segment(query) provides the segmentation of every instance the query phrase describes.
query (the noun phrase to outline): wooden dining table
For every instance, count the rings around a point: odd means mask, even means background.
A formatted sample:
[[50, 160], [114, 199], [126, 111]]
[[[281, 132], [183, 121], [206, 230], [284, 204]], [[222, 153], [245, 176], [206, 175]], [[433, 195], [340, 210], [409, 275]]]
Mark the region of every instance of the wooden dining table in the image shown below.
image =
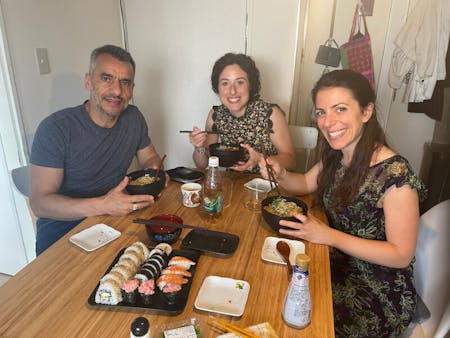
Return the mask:
[[[290, 327], [281, 319], [285, 294], [289, 285], [285, 265], [273, 263], [262, 259], [262, 250], [265, 239], [270, 236], [281, 237], [279, 233], [273, 232], [263, 219], [260, 212], [247, 210], [244, 205], [244, 184], [256, 176], [251, 174], [228, 171], [223, 174], [225, 178], [225, 207], [220, 217], [212, 220], [200, 207], [192, 208], [184, 207], [181, 201], [180, 182], [170, 182], [158, 200], [151, 206], [122, 217], [102, 216], [87, 218], [0, 287], [0, 337], [128, 337], [131, 324], [135, 318], [142, 316], [148, 319], [153, 330], [166, 324], [193, 318], [202, 323], [203, 337], [217, 337], [220, 333], [207, 324], [209, 315], [215, 316], [242, 327], [268, 322], [279, 337], [334, 337], [334, 329], [328, 246], [304, 242], [305, 252], [311, 259], [310, 268], [310, 289], [312, 300], [312, 322], [302, 330]], [[88, 299], [97, 286], [99, 281], [120, 251], [139, 240], [152, 248], [155, 244], [148, 239], [144, 225], [132, 222], [137, 218], [150, 218], [159, 214], [175, 214], [182, 218], [184, 223], [233, 234], [239, 237], [238, 247], [232, 255], [222, 256], [207, 253], [201, 254], [198, 260], [185, 307], [179, 315], [156, 313], [150, 309], [129, 307], [103, 306], [96, 307], [88, 304]], [[194, 304], [202, 284], [207, 276], [226, 277], [249, 282], [250, 290], [242, 316], [230, 316], [197, 309]], [[93, 251], [88, 252], [68, 241], [71, 236], [98, 223], [103, 223], [121, 232], [120, 237]], [[310, 208], [309, 213], [326, 222], [326, 217], [322, 210]], [[180, 239], [172, 245], [174, 249], [180, 248], [181, 242], [190, 230], [183, 229]], [[311, 208], [312, 196], [299, 196]]]

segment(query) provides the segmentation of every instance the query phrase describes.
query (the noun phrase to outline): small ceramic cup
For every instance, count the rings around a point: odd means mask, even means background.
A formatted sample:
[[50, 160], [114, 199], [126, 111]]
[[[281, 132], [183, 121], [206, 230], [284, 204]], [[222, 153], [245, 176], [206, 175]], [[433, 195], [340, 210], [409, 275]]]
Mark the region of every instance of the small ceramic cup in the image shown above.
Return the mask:
[[183, 205], [187, 207], [198, 207], [201, 203], [201, 193], [202, 187], [200, 184], [196, 183], [186, 183], [181, 186], [182, 200]]

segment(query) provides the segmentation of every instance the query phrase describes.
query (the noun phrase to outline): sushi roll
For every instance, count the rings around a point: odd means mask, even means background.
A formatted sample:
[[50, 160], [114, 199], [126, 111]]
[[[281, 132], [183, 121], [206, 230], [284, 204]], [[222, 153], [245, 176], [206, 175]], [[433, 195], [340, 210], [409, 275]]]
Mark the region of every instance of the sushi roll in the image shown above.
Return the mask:
[[119, 285], [122, 285], [123, 281], [125, 281], [126, 280], [124, 276], [120, 272], [116, 271], [111, 271], [105, 275], [101, 278], [100, 283], [104, 282], [109, 279], [116, 281]]
[[144, 305], [148, 305], [151, 303], [152, 297], [155, 292], [155, 284], [153, 278], [149, 280], [144, 282], [139, 286], [138, 291]]
[[147, 246], [143, 243], [139, 241], [136, 242], [132, 244], [134, 245], [131, 246], [137, 246], [141, 248], [143, 252], [144, 258], [145, 261], [150, 255], [150, 251]]
[[122, 297], [125, 302], [132, 304], [134, 304], [136, 299], [138, 287], [139, 287], [139, 280], [137, 279], [133, 279], [131, 280], [127, 280], [122, 283]]
[[[141, 255], [135, 251], [126, 249], [119, 259], [129, 258], [130, 259], [134, 261], [136, 265], [140, 266], [143, 263], [144, 259], [143, 260], [143, 255]], [[126, 251], [127, 250], [129, 251]]]
[[125, 266], [135, 271], [138, 270], [138, 269], [140, 265], [136, 264], [135, 261], [128, 257], [122, 257], [122, 255], [119, 259], [119, 260], [116, 265], [119, 266]]
[[110, 273], [111, 272], [115, 271], [119, 273], [127, 280], [131, 278], [135, 273], [135, 272], [128, 267], [120, 265], [116, 265], [111, 269]]
[[185, 257], [181, 256], [175, 256], [171, 258], [168, 263], [169, 266], [177, 266], [183, 269], [188, 270], [189, 270], [191, 266], [196, 264], [195, 262]]
[[113, 280], [107, 280], [100, 284], [97, 290], [95, 297], [95, 302], [98, 304], [112, 305], [116, 305], [122, 301], [121, 289], [120, 284]]
[[162, 250], [165, 255], [169, 256], [171, 254], [172, 250], [172, 246], [170, 244], [166, 243], [158, 243], [160, 244], [156, 245], [155, 249], [159, 249]]
[[182, 288], [183, 287], [179, 284], [175, 283], [167, 283], [162, 290], [163, 294], [165, 297], [169, 305], [175, 303], [176, 299], [176, 297], [179, 293], [179, 292]]

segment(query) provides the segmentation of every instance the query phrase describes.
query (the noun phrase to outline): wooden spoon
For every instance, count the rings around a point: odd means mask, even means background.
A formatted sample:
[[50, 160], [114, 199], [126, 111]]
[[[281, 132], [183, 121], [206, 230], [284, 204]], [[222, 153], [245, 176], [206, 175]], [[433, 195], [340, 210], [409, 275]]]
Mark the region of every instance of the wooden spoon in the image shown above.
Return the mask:
[[288, 275], [288, 280], [290, 281], [292, 276], [293, 270], [292, 266], [290, 262], [289, 255], [290, 257], [290, 248], [289, 244], [284, 241], [281, 240], [277, 242], [276, 246], [277, 250], [281, 255], [286, 263], [288, 270], [287, 269]]

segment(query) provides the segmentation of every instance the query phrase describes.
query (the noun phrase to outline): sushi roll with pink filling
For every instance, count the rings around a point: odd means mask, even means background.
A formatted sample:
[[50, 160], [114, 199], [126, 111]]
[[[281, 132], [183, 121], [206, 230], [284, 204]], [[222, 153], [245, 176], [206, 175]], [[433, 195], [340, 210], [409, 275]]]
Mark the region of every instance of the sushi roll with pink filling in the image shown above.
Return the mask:
[[141, 283], [138, 290], [142, 300], [145, 305], [151, 304], [152, 296], [155, 292], [155, 284], [153, 279], [151, 279]]
[[177, 283], [168, 283], [163, 287], [162, 291], [167, 300], [169, 304], [171, 304], [175, 303], [176, 299], [176, 297], [181, 289], [182, 289], [182, 285]]
[[139, 280], [137, 279], [133, 279], [131, 280], [127, 280], [122, 283], [122, 297], [125, 302], [129, 303], [134, 304], [136, 300], [137, 291], [139, 286]]

